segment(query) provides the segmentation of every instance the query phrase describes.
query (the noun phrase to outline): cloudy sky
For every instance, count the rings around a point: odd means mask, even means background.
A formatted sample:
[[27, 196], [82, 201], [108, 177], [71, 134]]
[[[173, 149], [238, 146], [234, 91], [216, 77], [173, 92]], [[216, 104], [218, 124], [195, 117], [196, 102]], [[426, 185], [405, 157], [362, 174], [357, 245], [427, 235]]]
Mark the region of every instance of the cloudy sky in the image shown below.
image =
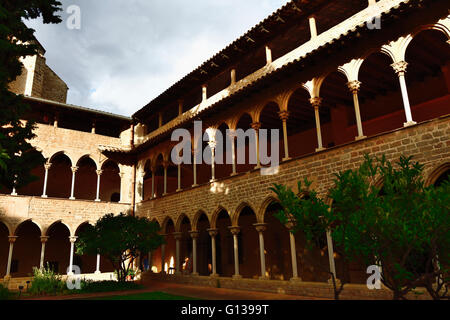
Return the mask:
[[[283, 5], [289, 1], [285, 0], [197, 0], [193, 1], [171, 0], [61, 0], [64, 10], [61, 14], [63, 22], [57, 25], [44, 25], [41, 20], [27, 21], [27, 25], [36, 30], [36, 36], [46, 50], [47, 64], [69, 85], [68, 103], [102, 110], [129, 116], [138, 110], [173, 84]], [[67, 12], [68, 7], [75, 4], [81, 8], [81, 30], [72, 30], [66, 27], [70, 16]]]

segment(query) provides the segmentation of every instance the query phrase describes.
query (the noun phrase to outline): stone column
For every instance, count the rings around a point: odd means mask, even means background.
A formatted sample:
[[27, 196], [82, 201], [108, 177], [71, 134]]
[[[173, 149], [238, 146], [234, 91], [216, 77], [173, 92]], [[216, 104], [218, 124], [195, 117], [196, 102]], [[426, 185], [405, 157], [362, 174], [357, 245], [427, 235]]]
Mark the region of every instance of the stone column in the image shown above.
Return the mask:
[[[165, 253], [166, 245], [165, 243], [161, 245], [161, 273], [164, 274], [165, 272]], [[167, 238], [166, 235], [162, 235], [164, 240], [165, 242]]]
[[74, 194], [75, 182], [76, 173], [79, 168], [75, 166], [76, 167], [71, 167], [72, 173], [72, 178], [71, 191], [71, 195], [69, 199], [71, 200], [75, 200]]
[[165, 161], [163, 162], [164, 174], [164, 189], [163, 196], [166, 196], [167, 194], [167, 172], [169, 165], [169, 161]]
[[48, 174], [48, 173], [51, 167], [51, 163], [47, 163], [44, 165], [45, 171], [44, 182], [42, 198], [48, 198], [47, 193]]
[[229, 138], [231, 141], [232, 162], [232, 171], [231, 176], [237, 175], [236, 162], [236, 133], [233, 131], [232, 133], [230, 130], [229, 134]]
[[292, 276], [291, 281], [301, 281], [301, 278], [298, 277], [297, 255], [296, 250], [296, 246], [295, 237], [292, 231], [295, 226], [295, 224], [294, 220], [290, 219], [286, 225], [289, 231], [290, 239], [291, 258], [292, 268], [293, 278]]
[[272, 52], [270, 47], [268, 46], [265, 47], [266, 53], [266, 61], [267, 65], [271, 64], [272, 62]]
[[196, 153], [197, 149], [195, 146], [192, 148], [193, 158], [193, 183], [192, 187], [196, 187], [198, 186], [197, 181], [197, 166]]
[[181, 164], [178, 164], [178, 187], [176, 191], [176, 192], [180, 192], [182, 191], [181, 184]]
[[233, 69], [230, 71], [231, 85], [234, 85], [236, 82], [236, 69]]
[[8, 237], [9, 243], [9, 252], [8, 256], [7, 269], [6, 273], [5, 280], [7, 280], [11, 278], [10, 273], [12, 260], [14, 243], [15, 243], [18, 237], [16, 236], [10, 236]]
[[100, 268], [100, 264], [101, 258], [100, 254], [97, 254], [96, 269], [95, 274], [101, 274]]
[[100, 186], [101, 176], [103, 172], [102, 170], [98, 170], [96, 171], [97, 175], [97, 184], [96, 197], [95, 201], [98, 202], [102, 201], [100, 199]]
[[40, 269], [42, 269], [44, 268], [45, 252], [46, 242], [48, 241], [49, 237], [47, 236], [42, 236], [40, 237], [41, 243], [41, 247], [40, 264]]
[[337, 281], [338, 281], [336, 271], [334, 257], [334, 253], [333, 242], [331, 232], [329, 229], [326, 234], [327, 238], [327, 243], [329, 259], [330, 271], [334, 276], [336, 280]]
[[175, 267], [175, 273], [177, 274], [181, 274], [181, 259], [180, 246], [180, 242], [182, 238], [182, 233], [180, 232], [174, 232], [173, 235], [176, 241], [176, 248]]
[[192, 256], [193, 262], [192, 260], [193, 266], [193, 271], [192, 275], [194, 276], [198, 276], [199, 275], [197, 271], [197, 239], [199, 238], [200, 232], [196, 231], [191, 231], [190, 234], [192, 240], [193, 258]]
[[406, 127], [417, 124], [413, 120], [410, 105], [407, 88], [406, 84], [405, 75], [407, 69], [408, 63], [405, 61], [399, 61], [391, 65], [394, 70], [397, 74], [399, 78], [400, 85], [403, 101], [406, 118], [407, 122], [403, 125]]
[[234, 255], [235, 269], [235, 273], [233, 276], [234, 279], [239, 279], [243, 277], [239, 274], [239, 261], [238, 242], [238, 235], [240, 231], [240, 227], [229, 227], [230, 230], [233, 235], [234, 249]]
[[69, 270], [68, 275], [74, 275], [73, 270], [73, 261], [74, 249], [74, 245], [78, 237], [74, 236], [70, 236], [72, 237], [69, 237], [70, 243], [71, 244], [70, 249], [70, 253]]
[[152, 272], [153, 272], [152, 269], [153, 265], [152, 260], [152, 253], [150, 250], [148, 253], [148, 259], [149, 271]]
[[362, 121], [361, 118], [359, 102], [358, 93], [360, 89], [361, 83], [360, 81], [356, 80], [352, 81], [351, 81], [347, 84], [349, 89], [353, 96], [354, 106], [355, 113], [357, 126], [358, 134], [358, 135], [355, 140], [360, 140], [366, 138], [363, 133]]
[[152, 190], [151, 199], [154, 199], [155, 197], [155, 173], [156, 169], [155, 168], [151, 168], [152, 178]]
[[216, 259], [216, 237], [218, 234], [218, 229], [208, 229], [209, 234], [211, 237], [212, 256], [212, 272], [211, 276], [214, 277], [218, 276], [217, 272]]
[[215, 176], [215, 157], [216, 141], [212, 141], [212, 140], [208, 143], [211, 150], [211, 174], [212, 178], [211, 178], [210, 182], [214, 182], [216, 181]]
[[267, 228], [267, 224], [254, 224], [255, 228], [259, 235], [260, 253], [260, 257], [261, 275], [260, 279], [267, 279], [266, 272], [265, 252], [264, 241], [264, 234], [263, 236], [264, 230], [265, 232]]
[[118, 174], [120, 178], [120, 191], [119, 189], [120, 195], [120, 202], [118, 203], [124, 203], [124, 199], [123, 201], [125, 195], [123, 191], [124, 187], [123, 188], [123, 184], [125, 173], [121, 172], [120, 172]]
[[[257, 162], [257, 166], [254, 168], [257, 169], [261, 168], [260, 162], [259, 141], [259, 130], [261, 127], [261, 123], [257, 122], [256, 123], [252, 123], [251, 126], [255, 131], [255, 140], [256, 148]], [[250, 153], [250, 150], [249, 151]]]
[[280, 119], [282, 120], [283, 130], [284, 145], [285, 157], [281, 160], [285, 161], [290, 160], [288, 146], [287, 124], [287, 121], [289, 117], [289, 112], [287, 111], [283, 111], [279, 112]]
[[316, 129], [317, 133], [318, 147], [315, 152], [318, 152], [326, 149], [323, 147], [321, 129], [320, 119], [319, 108], [322, 103], [322, 98], [313, 98], [309, 100], [311, 104], [314, 107], [315, 113]]

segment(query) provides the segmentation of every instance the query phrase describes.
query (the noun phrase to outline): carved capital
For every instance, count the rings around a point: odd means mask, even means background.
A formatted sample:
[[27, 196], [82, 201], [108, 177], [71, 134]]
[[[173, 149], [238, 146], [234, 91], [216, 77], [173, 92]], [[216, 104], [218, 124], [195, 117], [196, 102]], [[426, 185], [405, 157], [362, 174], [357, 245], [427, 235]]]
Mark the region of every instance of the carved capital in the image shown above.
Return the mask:
[[265, 232], [267, 229], [267, 227], [268, 225], [264, 223], [260, 224], [254, 224], [256, 231], [259, 233]]
[[391, 66], [398, 75], [400, 76], [405, 74], [407, 70], [408, 63], [405, 61], [398, 61], [398, 62], [391, 64]]
[[230, 227], [229, 228], [230, 232], [234, 235], [238, 235], [240, 232], [240, 227], [232, 226]]
[[42, 236], [40, 237], [41, 243], [46, 243], [49, 239], [49, 237], [47, 236]]
[[261, 123], [259, 122], [253, 122], [255, 123], [251, 123], [251, 127], [255, 130], [258, 131], [261, 127]]
[[351, 93], [358, 93], [360, 89], [361, 83], [360, 81], [356, 80], [346, 83]]
[[200, 235], [200, 232], [198, 231], [190, 231], [189, 233], [192, 239], [198, 239]]
[[283, 122], [288, 120], [289, 116], [289, 112], [287, 111], [281, 111], [278, 113], [280, 118]]
[[217, 229], [209, 229], [207, 230], [210, 236], [212, 237], [216, 237], [218, 234], [219, 230]]
[[8, 239], [9, 243], [15, 243], [18, 238], [17, 236], [8, 236]]
[[174, 232], [172, 235], [174, 236], [175, 240], [179, 241], [182, 240], [183, 233], [179, 232]]
[[104, 170], [96, 170], [97, 175], [100, 176], [102, 175], [103, 171]]
[[208, 143], [208, 144], [210, 148], [215, 150], [217, 145], [217, 142], [214, 140], [210, 140]]
[[48, 170], [46, 171], [50, 170], [50, 169], [52, 165], [51, 163], [46, 163], [44, 166], [45, 170]]
[[75, 167], [71, 167], [72, 173], [76, 173], [78, 171], [79, 167], [73, 166]]
[[170, 163], [168, 160], [164, 160], [162, 163], [164, 169], [167, 169], [169, 167]]
[[77, 241], [78, 237], [76, 236], [70, 236], [69, 239], [71, 243], [75, 243]]
[[289, 230], [293, 230], [295, 228], [296, 224], [296, 222], [294, 218], [289, 218], [287, 223], [286, 224], [287, 229]]
[[314, 98], [311, 98], [310, 101], [311, 105], [315, 108], [319, 108], [321, 106], [323, 99], [318, 97]]

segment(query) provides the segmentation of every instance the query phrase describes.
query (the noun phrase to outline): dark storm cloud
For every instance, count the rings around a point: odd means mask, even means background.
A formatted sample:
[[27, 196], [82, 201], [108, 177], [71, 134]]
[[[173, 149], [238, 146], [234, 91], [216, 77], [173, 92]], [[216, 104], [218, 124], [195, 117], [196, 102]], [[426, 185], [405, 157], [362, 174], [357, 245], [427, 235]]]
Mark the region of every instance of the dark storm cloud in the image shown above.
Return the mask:
[[284, 4], [288, 0], [198, 0], [194, 1], [166, 0], [79, 0], [61, 0], [64, 10], [73, 3], [81, 8], [81, 30], [71, 30], [67, 28], [66, 23], [69, 14], [62, 12], [63, 23], [56, 25], [43, 25], [39, 20], [26, 22], [36, 30], [36, 36], [46, 49], [47, 64], [69, 85], [68, 103], [91, 107], [120, 114], [131, 115], [174, 83]]

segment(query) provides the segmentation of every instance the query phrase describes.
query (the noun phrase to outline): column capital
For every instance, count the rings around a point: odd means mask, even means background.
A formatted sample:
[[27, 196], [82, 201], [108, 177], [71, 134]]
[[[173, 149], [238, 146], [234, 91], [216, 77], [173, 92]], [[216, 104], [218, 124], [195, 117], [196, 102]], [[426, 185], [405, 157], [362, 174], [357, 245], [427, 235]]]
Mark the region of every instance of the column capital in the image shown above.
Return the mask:
[[73, 166], [72, 168], [71, 166], [72, 173], [76, 173], [78, 171], [79, 167], [75, 166]]
[[312, 98], [309, 100], [311, 104], [314, 108], [319, 108], [321, 106], [323, 99], [319, 97], [314, 97], [316, 98]]
[[75, 243], [77, 241], [78, 237], [79, 236], [70, 236], [69, 239], [71, 243]]
[[216, 237], [218, 234], [219, 230], [217, 229], [209, 229], [207, 230], [210, 236], [212, 237]]
[[190, 231], [189, 233], [192, 239], [198, 239], [200, 235], [200, 232], [198, 231]]
[[286, 228], [290, 231], [294, 229], [296, 225], [296, 222], [294, 218], [289, 218], [287, 223], [286, 224]]
[[241, 228], [237, 226], [231, 226], [229, 227], [228, 227], [230, 231], [233, 235], [237, 235], [241, 232], [240, 231]]
[[18, 236], [8, 236], [8, 239], [9, 243], [15, 243], [18, 238]]
[[214, 140], [210, 140], [208, 143], [208, 144], [210, 148], [215, 150], [217, 145], [217, 142]]
[[103, 170], [96, 170], [97, 175], [100, 176], [103, 174]]
[[400, 76], [404, 75], [406, 73], [408, 64], [406, 61], [399, 61], [392, 64], [391, 65], [395, 72], [396, 73]]
[[168, 160], [164, 160], [162, 163], [164, 169], [167, 169], [169, 167], [170, 163]]
[[181, 232], [175, 232], [171, 234], [174, 236], [175, 240], [179, 240], [178, 241], [182, 239], [183, 233]]
[[251, 122], [251, 126], [254, 130], [258, 131], [261, 127], [263, 125], [259, 122], [253, 122], [252, 124]]
[[268, 224], [264, 223], [255, 223], [257, 224], [253, 224], [253, 225], [258, 233], [261, 233], [267, 230], [267, 228]]
[[281, 111], [278, 113], [281, 120], [283, 121], [287, 121], [289, 118], [289, 113], [290, 115], [289, 111], [285, 110], [284, 110], [282, 111]]
[[50, 169], [52, 165], [52, 163], [48, 162], [44, 164], [45, 171], [46, 169], [47, 171], [50, 170]]
[[348, 82], [347, 85], [351, 93], [358, 93], [360, 89], [361, 84], [362, 84], [361, 82], [357, 80], [355, 80]]
[[41, 243], [45, 243], [49, 240], [49, 236], [42, 236], [40, 237]]

